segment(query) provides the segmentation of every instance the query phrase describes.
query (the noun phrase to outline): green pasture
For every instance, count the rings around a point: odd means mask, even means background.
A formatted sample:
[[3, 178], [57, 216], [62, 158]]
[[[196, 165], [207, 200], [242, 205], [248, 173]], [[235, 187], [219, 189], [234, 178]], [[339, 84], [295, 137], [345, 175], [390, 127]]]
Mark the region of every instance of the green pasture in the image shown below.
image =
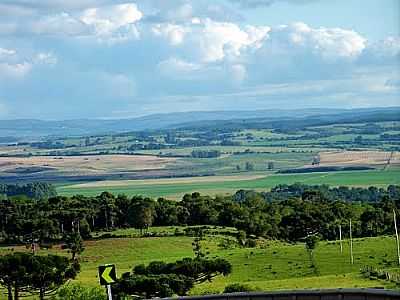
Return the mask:
[[[311, 267], [310, 259], [303, 243], [289, 244], [273, 241], [264, 241], [256, 248], [240, 248], [234, 244], [229, 247], [221, 247], [222, 242], [233, 238], [220, 235], [221, 236], [207, 236], [202, 243], [203, 250], [208, 253], [208, 258], [226, 258], [234, 267], [230, 276], [216, 278], [212, 283], [205, 283], [195, 287], [190, 293], [195, 294], [202, 294], [222, 291], [226, 285], [233, 283], [244, 283], [258, 290], [268, 290], [306, 288], [384, 287], [393, 288], [388, 282], [372, 280], [362, 278], [359, 274], [360, 267], [367, 265], [388, 269], [398, 269], [396, 262], [396, 246], [394, 237], [388, 237], [357, 239], [354, 242], [354, 266], [350, 262], [348, 241], [344, 241], [344, 250], [341, 255], [338, 242], [321, 242], [315, 252], [316, 269]], [[155, 237], [151, 238], [124, 238], [108, 239], [86, 242], [86, 249], [80, 257], [82, 270], [75, 281], [87, 286], [98, 286], [97, 267], [102, 264], [111, 263], [116, 264], [118, 276], [139, 264], [146, 264], [155, 260], [160, 260], [170, 262], [186, 257], [193, 257], [192, 246], [193, 237]], [[69, 255], [66, 251], [56, 247], [51, 250], [41, 250], [38, 254], [55, 253]], [[0, 254], [11, 252], [11, 247], [0, 249]], [[16, 247], [13, 251], [26, 251], [25, 247]]]
[[117, 194], [123, 193], [129, 195], [144, 195], [152, 197], [164, 197], [176, 199], [180, 199], [183, 194], [197, 191], [206, 194], [233, 193], [240, 189], [244, 189], [267, 190], [279, 184], [284, 184], [303, 183], [313, 185], [327, 184], [333, 186], [386, 186], [392, 184], [400, 184], [400, 169], [395, 168], [384, 171], [380, 170], [337, 172], [329, 172], [298, 174], [274, 174], [260, 179], [217, 182], [196, 182], [196, 178], [193, 178], [193, 182], [187, 183], [168, 183], [148, 185], [144, 184], [136, 184], [130, 181], [129, 185], [125, 185], [109, 187], [81, 187], [72, 185], [66, 186], [58, 186], [57, 190], [59, 194], [68, 196], [78, 194], [90, 196], [99, 194], [104, 191], [108, 191]]

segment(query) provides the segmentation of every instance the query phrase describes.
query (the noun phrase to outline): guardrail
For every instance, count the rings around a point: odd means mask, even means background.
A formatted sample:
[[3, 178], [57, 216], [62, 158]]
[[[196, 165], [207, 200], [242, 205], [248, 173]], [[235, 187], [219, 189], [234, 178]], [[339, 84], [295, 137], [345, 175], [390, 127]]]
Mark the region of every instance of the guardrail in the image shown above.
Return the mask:
[[177, 299], [188, 300], [395, 300], [393, 299], [400, 300], [400, 291], [385, 290], [377, 289], [332, 289], [328, 290], [306, 290], [286, 291], [272, 292], [240, 293], [198, 296], [180, 297]]

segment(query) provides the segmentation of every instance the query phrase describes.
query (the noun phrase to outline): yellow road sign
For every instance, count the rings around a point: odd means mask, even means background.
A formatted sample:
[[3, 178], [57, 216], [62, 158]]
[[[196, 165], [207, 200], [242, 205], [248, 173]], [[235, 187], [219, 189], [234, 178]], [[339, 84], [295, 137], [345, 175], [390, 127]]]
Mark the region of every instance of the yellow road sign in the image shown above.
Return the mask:
[[102, 265], [104, 266], [99, 266], [99, 274], [100, 284], [103, 285], [109, 285], [115, 283], [117, 279], [116, 276], [116, 272], [115, 265]]

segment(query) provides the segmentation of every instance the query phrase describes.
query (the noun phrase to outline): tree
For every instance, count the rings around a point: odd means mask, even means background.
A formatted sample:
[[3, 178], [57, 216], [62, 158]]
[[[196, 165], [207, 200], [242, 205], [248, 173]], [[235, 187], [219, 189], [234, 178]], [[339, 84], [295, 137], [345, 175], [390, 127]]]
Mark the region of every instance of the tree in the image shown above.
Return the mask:
[[86, 137], [85, 140], [85, 145], [86, 147], [90, 146], [90, 137]]
[[153, 224], [155, 215], [155, 204], [153, 200], [147, 199], [137, 198], [139, 199], [133, 199], [133, 203], [130, 207], [128, 211], [128, 220], [129, 224], [134, 226], [136, 228], [140, 229], [142, 235], [143, 234], [143, 230], [147, 230]]
[[269, 169], [267, 170], [273, 170], [274, 168], [274, 162], [268, 162], [267, 168]]
[[237, 239], [239, 244], [243, 247], [246, 245], [246, 232], [242, 230], [239, 230], [237, 234]]
[[193, 252], [195, 253], [196, 258], [200, 258], [205, 256], [202, 250], [201, 242], [203, 238], [203, 232], [201, 228], [197, 228], [195, 229], [196, 231], [194, 240], [192, 243], [193, 248]]
[[175, 294], [184, 295], [193, 287], [193, 283], [190, 278], [173, 274], [152, 275], [148, 276], [142, 275], [135, 275], [126, 273], [121, 277], [116, 284], [112, 286], [113, 294], [119, 299], [124, 299], [125, 296], [135, 296], [135, 298], [142, 298], [147, 299], [159, 297], [161, 298], [170, 297]]
[[246, 162], [245, 166], [245, 170], [248, 171], [254, 171], [255, 168], [253, 163], [249, 162]]
[[318, 155], [314, 156], [312, 161], [312, 165], [319, 165], [320, 163], [320, 157], [321, 156]]
[[18, 300], [22, 292], [24, 295], [31, 294], [38, 294], [41, 300], [46, 296], [56, 291], [61, 286], [70, 279], [75, 278], [80, 269], [79, 264], [75, 261], [71, 263], [66, 257], [54, 255], [42, 256], [38, 256], [28, 253], [17, 253], [10, 254], [0, 257], [0, 284], [7, 288], [8, 295], [8, 299], [12, 300], [14, 294], [14, 300]]
[[79, 263], [76, 261], [70, 262], [66, 257], [55, 255], [50, 255], [46, 256], [34, 256], [33, 263], [33, 269], [30, 275], [30, 282], [29, 291], [33, 294], [39, 294], [40, 300], [45, 299], [45, 296], [54, 294], [61, 286], [69, 280], [75, 278], [80, 269]]
[[223, 293], [234, 293], [245, 292], [249, 292], [253, 290], [250, 286], [244, 284], [236, 283], [232, 283], [234, 284], [227, 285], [224, 290]]
[[357, 135], [359, 136], [355, 137], [354, 142], [357, 144], [361, 144], [363, 141], [363, 137], [361, 135]]
[[81, 254], [84, 250], [85, 249], [84, 247], [83, 240], [81, 236], [78, 232], [74, 232], [65, 236], [65, 243], [62, 248], [65, 249], [70, 249], [71, 255], [71, 260], [75, 260], [77, 254]]
[[15, 252], [17, 253], [9, 254], [4, 256], [0, 256], [0, 284], [6, 288], [8, 296], [8, 300], [13, 300], [13, 288], [14, 290], [14, 300], [18, 300], [20, 292], [25, 292], [30, 282], [29, 274], [31, 273], [32, 267], [32, 261], [34, 256], [32, 254]]
[[312, 268], [317, 272], [316, 267], [316, 265], [314, 259], [314, 250], [315, 250], [317, 246], [319, 241], [319, 237], [316, 235], [309, 235], [305, 240], [305, 245], [310, 258]]
[[167, 263], [159, 261], [151, 262], [148, 266], [142, 265], [136, 266], [132, 273], [125, 273], [113, 287], [114, 294], [120, 297], [131, 295], [143, 298], [160, 297], [169, 297], [174, 294], [181, 295], [185, 295], [195, 284], [199, 284], [206, 281], [211, 281], [215, 276], [222, 275], [226, 276], [231, 273], [231, 267], [230, 263], [223, 259], [208, 260], [201, 258], [186, 258], [172, 263]]

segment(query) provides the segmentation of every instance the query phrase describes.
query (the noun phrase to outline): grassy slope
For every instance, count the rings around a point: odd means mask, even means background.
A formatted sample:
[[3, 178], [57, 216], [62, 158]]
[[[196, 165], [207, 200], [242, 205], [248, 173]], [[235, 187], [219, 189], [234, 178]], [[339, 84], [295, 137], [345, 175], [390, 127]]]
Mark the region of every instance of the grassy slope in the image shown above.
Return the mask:
[[[378, 286], [393, 287], [384, 282], [363, 279], [358, 272], [361, 265], [370, 265], [393, 268], [396, 261], [395, 242], [392, 237], [373, 238], [356, 240], [354, 245], [355, 261], [354, 265], [349, 264], [348, 249], [348, 244], [345, 242], [344, 253], [340, 254], [338, 244], [323, 242], [318, 246], [315, 255], [319, 273], [317, 275], [310, 267], [310, 261], [303, 244], [290, 245], [277, 242], [268, 242], [264, 248], [248, 249], [236, 248], [223, 250], [218, 247], [218, 240], [223, 237], [209, 237], [203, 243], [204, 250], [211, 252], [210, 257], [221, 257], [230, 261], [234, 267], [231, 275], [227, 277], [219, 277], [215, 281], [195, 287], [191, 294], [198, 294], [222, 291], [227, 284], [239, 282], [247, 284], [259, 290], [267, 290], [305, 288], [355, 287], [374, 287]], [[103, 240], [86, 243], [86, 249], [82, 256], [82, 271], [77, 280], [87, 286], [94, 286], [98, 285], [97, 272], [97, 266], [106, 263], [116, 263], [119, 275], [129, 270], [135, 265], [156, 260], [173, 261], [185, 257], [193, 256], [191, 247], [192, 238], [186, 237], [165, 237], [163, 238], [138, 238], [130, 239], [126, 238]], [[58, 248], [50, 251], [67, 254]], [[4, 253], [9, 250], [0, 247], [0, 253]], [[41, 255], [48, 252], [41, 251]]]
[[385, 171], [376, 170], [370, 171], [337, 172], [298, 174], [272, 175], [261, 179], [237, 181], [217, 182], [196, 182], [195, 177], [192, 183], [166, 184], [142, 185], [133, 183], [125, 186], [111, 187], [77, 188], [73, 186], [63, 186], [58, 188], [59, 194], [64, 195], [82, 194], [85, 195], [96, 195], [105, 190], [115, 193], [124, 193], [130, 195], [141, 194], [153, 197], [164, 196], [172, 198], [179, 199], [184, 193], [196, 191], [213, 194], [217, 193], [234, 192], [240, 189], [255, 189], [266, 190], [279, 184], [291, 184], [296, 182], [300, 182], [308, 184], [328, 184], [334, 186], [367, 186], [371, 185], [378, 186], [383, 186], [391, 184], [400, 184], [400, 169], [389, 169]]

